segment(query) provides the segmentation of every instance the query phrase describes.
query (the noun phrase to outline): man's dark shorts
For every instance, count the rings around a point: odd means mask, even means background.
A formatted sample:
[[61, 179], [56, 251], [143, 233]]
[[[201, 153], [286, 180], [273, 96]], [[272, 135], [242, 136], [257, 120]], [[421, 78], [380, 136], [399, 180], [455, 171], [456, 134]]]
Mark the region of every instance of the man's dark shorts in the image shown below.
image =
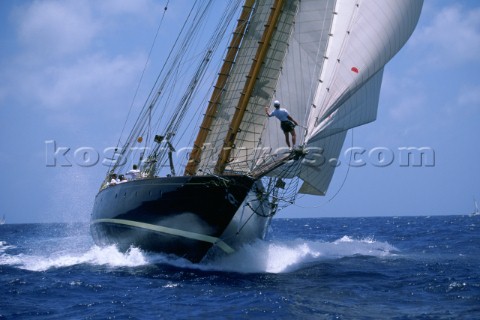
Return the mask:
[[292, 121], [288, 120], [286, 121], [281, 121], [281, 129], [286, 133], [288, 133], [294, 130], [295, 126], [295, 125]]

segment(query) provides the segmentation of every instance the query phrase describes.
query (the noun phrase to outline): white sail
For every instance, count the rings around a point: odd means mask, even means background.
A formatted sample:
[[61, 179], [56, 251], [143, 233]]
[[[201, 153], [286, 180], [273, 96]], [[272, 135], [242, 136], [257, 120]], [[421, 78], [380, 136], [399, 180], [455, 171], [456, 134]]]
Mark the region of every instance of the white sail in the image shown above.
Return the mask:
[[475, 198], [474, 199], [474, 210], [471, 214], [472, 216], [476, 216], [480, 215], [480, 212], [478, 204]]
[[[332, 36], [325, 55], [325, 61], [311, 112], [307, 123], [308, 133], [306, 140], [306, 146], [318, 146], [331, 135], [375, 120], [381, 84], [384, 65], [398, 52], [408, 39], [416, 26], [422, 7], [423, 1], [413, 0], [356, 1], [342, 0], [337, 2], [334, 21], [332, 27]], [[305, 166], [300, 175], [303, 180], [318, 192], [325, 193], [329, 183], [328, 177], [332, 177], [334, 167], [324, 166], [323, 174], [321, 169], [314, 170]], [[339, 147], [335, 146], [336, 151], [340, 152]]]
[[[336, 1], [302, 1], [296, 21], [293, 39], [290, 41], [291, 47], [296, 48], [297, 39], [303, 36], [301, 31], [303, 18], [307, 21], [312, 13], [325, 24], [311, 24], [315, 29], [316, 38], [306, 45], [299, 45], [305, 54], [303, 58], [297, 59], [292, 58], [297, 50], [290, 50], [285, 60], [284, 70], [302, 70], [302, 77], [291, 78], [293, 72], [282, 74], [277, 91], [277, 96], [281, 98], [294, 118], [306, 124], [306, 130], [300, 133], [308, 154], [300, 167], [294, 173], [305, 182], [299, 192], [313, 194], [325, 194], [335, 169], [334, 163], [342, 147], [347, 130], [375, 120], [376, 116], [384, 66], [401, 48], [410, 36], [417, 24], [423, 3], [421, 0], [384, 0], [380, 1], [364, 0], [338, 0]], [[283, 133], [271, 124], [265, 140], [271, 145], [282, 145], [284, 141]], [[312, 76], [304, 70], [311, 70], [317, 72], [312, 92], [304, 91], [303, 95], [297, 87], [301, 82], [305, 90], [312, 88], [304, 85], [311, 82]], [[325, 34], [329, 37], [325, 43]], [[329, 11], [323, 8], [334, 8]], [[304, 67], [301, 62], [308, 63]], [[310, 100], [304, 100], [307, 95]]]

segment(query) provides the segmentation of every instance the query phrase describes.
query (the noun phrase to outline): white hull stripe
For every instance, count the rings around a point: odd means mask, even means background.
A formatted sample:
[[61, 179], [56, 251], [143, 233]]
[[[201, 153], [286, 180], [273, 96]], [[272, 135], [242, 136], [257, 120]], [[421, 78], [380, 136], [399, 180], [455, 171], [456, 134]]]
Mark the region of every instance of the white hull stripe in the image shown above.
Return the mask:
[[225, 252], [230, 254], [236, 251], [220, 239], [215, 237], [187, 231], [166, 227], [145, 223], [128, 220], [120, 219], [98, 219], [93, 221], [92, 220], [92, 224], [99, 223], [109, 223], [125, 225], [131, 226], [139, 228], [146, 229], [157, 232], [164, 233], [196, 240], [201, 241], [208, 242], [218, 246]]

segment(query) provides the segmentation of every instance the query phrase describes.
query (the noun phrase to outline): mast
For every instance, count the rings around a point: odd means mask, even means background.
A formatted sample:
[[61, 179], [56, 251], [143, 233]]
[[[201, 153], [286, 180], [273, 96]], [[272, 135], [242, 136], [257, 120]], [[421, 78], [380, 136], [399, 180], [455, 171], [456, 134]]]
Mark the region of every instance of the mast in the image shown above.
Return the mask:
[[251, 95], [254, 89], [257, 78], [269, 48], [273, 34], [281, 13], [284, 1], [282, 0], [276, 0], [272, 7], [264, 32], [260, 41], [259, 46], [249, 73], [241, 96], [227, 134], [224, 140], [223, 147], [216, 164], [214, 172], [217, 174], [222, 174], [229, 160], [230, 154], [234, 145], [235, 140], [249, 101]]
[[212, 95], [197, 136], [185, 170], [185, 175], [195, 175], [197, 171], [202, 151], [202, 148], [209, 133], [212, 122], [215, 117], [222, 94], [224, 88], [231, 70], [234, 64], [234, 61], [239, 49], [240, 44], [245, 34], [247, 23], [256, 0], [245, 0], [243, 8], [225, 57], [224, 62], [218, 76]]

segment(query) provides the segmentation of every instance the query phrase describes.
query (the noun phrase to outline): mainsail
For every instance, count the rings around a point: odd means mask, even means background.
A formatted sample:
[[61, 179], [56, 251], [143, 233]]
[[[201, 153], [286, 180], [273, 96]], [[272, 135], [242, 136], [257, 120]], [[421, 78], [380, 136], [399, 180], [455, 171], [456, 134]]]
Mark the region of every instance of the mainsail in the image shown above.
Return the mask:
[[272, 154], [284, 151], [284, 137], [278, 126], [264, 117], [263, 108], [274, 98], [280, 100], [294, 117], [305, 126], [299, 130], [299, 139], [307, 153], [301, 165], [286, 164], [269, 175], [276, 175], [281, 170], [286, 178], [298, 177], [305, 182], [299, 192], [313, 194], [325, 194], [336, 167], [328, 161], [338, 157], [348, 129], [376, 120], [377, 110], [384, 66], [403, 46], [415, 28], [423, 4], [422, 0], [385, 0], [381, 1], [363, 0], [316, 0], [286, 1], [282, 5], [280, 1], [263, 0], [258, 1], [251, 16], [234, 65], [223, 90], [217, 111], [202, 149], [199, 167], [204, 174], [214, 172], [218, 156], [224, 146], [224, 141], [243, 90], [269, 16], [275, 6], [283, 5], [268, 52], [262, 63], [262, 67], [233, 145], [225, 170], [247, 174], [268, 163]]
[[[262, 37], [267, 31], [269, 27], [275, 27], [275, 31], [268, 44], [269, 47], [260, 72], [256, 77], [252, 92], [248, 98], [246, 110], [237, 133], [236, 139], [225, 170], [241, 173], [247, 173], [252, 170], [254, 161], [254, 151], [257, 147], [265, 127], [264, 107], [271, 101], [275, 87], [279, 77], [283, 59], [288, 48], [288, 41], [292, 31], [298, 1], [287, 1], [282, 5], [282, 1], [257, 0], [256, 6], [248, 23], [241, 47], [235, 60], [235, 65], [223, 90], [223, 94], [214, 119], [209, 129], [209, 133], [204, 144], [200, 161], [200, 170], [207, 174], [215, 171], [218, 155], [222, 150], [237, 107], [244, 94], [244, 90], [249, 80], [249, 74], [261, 43]], [[279, 12], [278, 20], [274, 26], [268, 24], [269, 19], [275, 9]]]

